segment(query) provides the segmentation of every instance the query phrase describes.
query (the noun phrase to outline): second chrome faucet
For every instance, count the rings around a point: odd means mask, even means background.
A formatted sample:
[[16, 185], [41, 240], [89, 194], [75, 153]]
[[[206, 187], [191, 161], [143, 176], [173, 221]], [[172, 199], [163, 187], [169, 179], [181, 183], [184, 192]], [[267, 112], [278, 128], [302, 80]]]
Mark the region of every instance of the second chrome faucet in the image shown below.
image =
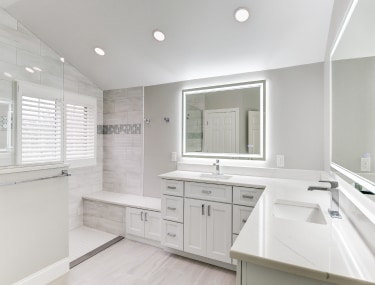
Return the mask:
[[330, 209], [327, 210], [332, 218], [337, 218], [341, 219], [342, 218], [339, 211], [339, 195], [338, 182], [334, 181], [318, 181], [321, 182], [325, 182], [330, 184], [330, 188], [323, 187], [317, 186], [312, 186], [308, 187], [309, 192], [310, 191], [318, 190], [325, 191], [329, 191], [331, 194], [331, 204]]

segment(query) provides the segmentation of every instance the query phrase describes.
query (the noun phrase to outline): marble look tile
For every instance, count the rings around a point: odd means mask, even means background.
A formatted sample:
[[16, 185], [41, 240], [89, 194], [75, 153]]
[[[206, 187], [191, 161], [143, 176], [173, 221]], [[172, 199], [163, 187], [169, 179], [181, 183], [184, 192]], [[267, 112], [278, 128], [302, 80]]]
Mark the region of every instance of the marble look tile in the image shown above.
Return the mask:
[[20, 50], [17, 53], [17, 64], [24, 67], [27, 66], [32, 67], [36, 66], [42, 69], [43, 73], [48, 73], [57, 77], [61, 78], [62, 81], [63, 77], [63, 65], [61, 61], [41, 56], [38, 54], [26, 51]]
[[67, 79], [65, 76], [65, 71], [64, 73], [64, 90], [71, 91], [71, 92], [78, 93], [78, 82], [70, 79]]
[[40, 41], [29, 35], [20, 32], [6, 26], [0, 25], [0, 42], [6, 44], [16, 47], [20, 49], [32, 52], [38, 54], [40, 54]]
[[55, 88], [59, 89], [63, 89], [64, 88], [63, 84], [63, 80], [62, 76], [58, 76], [52, 75], [48, 73], [44, 72], [42, 72], [41, 75], [41, 84], [44, 85]]
[[4, 62], [0, 61], [0, 75], [1, 77], [9, 80], [9, 78], [5, 77], [3, 73], [3, 72], [7, 72], [11, 74], [13, 80], [21, 80], [36, 83], [40, 83], [40, 73], [36, 72], [32, 73], [27, 72], [23, 67], [17, 65]]
[[0, 43], [0, 61], [1, 61], [12, 64], [16, 64], [16, 48], [12, 46], [6, 44]]
[[13, 96], [12, 82], [7, 80], [0, 80], [0, 98], [8, 99], [11, 100]]
[[58, 54], [46, 44], [43, 42], [41, 42], [41, 54], [43, 57], [47, 57], [55, 60], [60, 61], [61, 56]]
[[12, 29], [17, 30], [17, 20], [8, 14], [7, 12], [0, 8], [0, 25], [2, 25], [8, 27]]
[[98, 285], [106, 284], [117, 285], [176, 285], [236, 285], [236, 272], [224, 269], [169, 253], [160, 248], [155, 247], [125, 239], [74, 268], [67, 274], [49, 284], [50, 285], [79, 285], [83, 284]]
[[125, 232], [125, 228], [124, 207], [119, 206], [106, 203], [91, 201], [84, 200], [83, 204], [84, 210], [83, 217], [84, 225], [88, 226], [114, 234], [124, 236]]

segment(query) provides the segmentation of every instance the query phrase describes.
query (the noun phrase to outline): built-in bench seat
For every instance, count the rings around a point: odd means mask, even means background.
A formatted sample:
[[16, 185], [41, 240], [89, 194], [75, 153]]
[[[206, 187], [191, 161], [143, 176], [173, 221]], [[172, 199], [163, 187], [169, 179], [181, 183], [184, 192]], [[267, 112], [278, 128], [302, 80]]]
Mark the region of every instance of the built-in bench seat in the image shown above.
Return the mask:
[[157, 212], [161, 212], [161, 199], [141, 196], [131, 194], [117, 193], [105, 191], [101, 191], [83, 196], [83, 224], [90, 227], [117, 235], [122, 236], [126, 236], [126, 208], [134, 208]]
[[118, 193], [105, 191], [96, 192], [88, 195], [83, 196], [83, 199], [88, 200], [112, 204], [120, 206], [127, 206], [135, 208], [139, 208], [154, 211], [161, 211], [161, 198], [157, 198], [147, 197], [131, 194]]

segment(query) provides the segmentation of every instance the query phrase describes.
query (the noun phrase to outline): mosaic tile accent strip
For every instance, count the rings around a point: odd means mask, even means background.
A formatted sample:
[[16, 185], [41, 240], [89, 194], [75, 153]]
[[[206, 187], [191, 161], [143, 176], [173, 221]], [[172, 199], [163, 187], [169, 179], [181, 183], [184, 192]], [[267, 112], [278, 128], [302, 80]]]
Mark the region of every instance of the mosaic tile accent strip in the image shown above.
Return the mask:
[[97, 133], [100, 134], [108, 135], [113, 134], [117, 135], [118, 134], [122, 135], [125, 134], [141, 134], [141, 124], [115, 124], [113, 125], [98, 125], [97, 128]]

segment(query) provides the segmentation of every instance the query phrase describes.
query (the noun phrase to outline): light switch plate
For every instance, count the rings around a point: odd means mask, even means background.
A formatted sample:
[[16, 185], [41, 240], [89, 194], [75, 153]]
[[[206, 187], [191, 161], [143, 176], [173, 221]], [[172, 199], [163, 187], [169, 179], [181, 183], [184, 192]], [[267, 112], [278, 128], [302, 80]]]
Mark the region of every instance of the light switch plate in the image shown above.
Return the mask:
[[285, 165], [284, 155], [277, 155], [276, 157], [277, 163], [277, 167], [279, 168], [283, 168]]
[[171, 160], [172, 162], [176, 162], [177, 160], [177, 152], [171, 152]]

